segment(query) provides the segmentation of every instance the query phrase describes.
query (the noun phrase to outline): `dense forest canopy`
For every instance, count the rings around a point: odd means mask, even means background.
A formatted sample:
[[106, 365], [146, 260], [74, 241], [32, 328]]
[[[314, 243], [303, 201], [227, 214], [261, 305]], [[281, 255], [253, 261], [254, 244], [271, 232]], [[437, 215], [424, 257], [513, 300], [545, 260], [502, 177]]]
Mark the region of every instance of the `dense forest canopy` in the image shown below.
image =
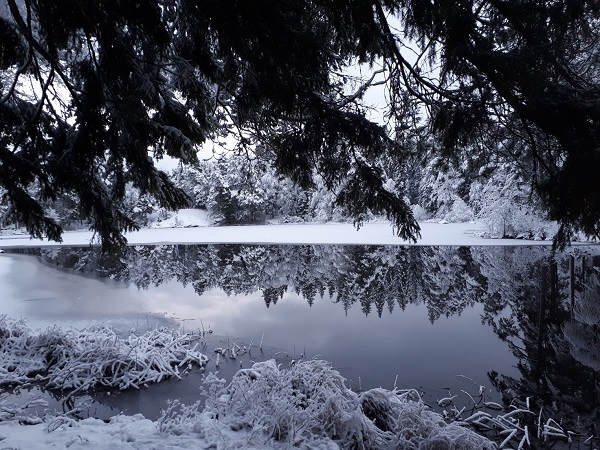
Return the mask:
[[[476, 174], [494, 170], [501, 160], [505, 171], [518, 171], [534, 188], [551, 218], [560, 222], [559, 242], [565, 243], [576, 230], [597, 236], [600, 219], [600, 188], [596, 174], [600, 172], [600, 6], [596, 1], [488, 0], [204, 0], [59, 0], [4, 0], [0, 6], [0, 182], [7, 219], [23, 223], [32, 235], [60, 239], [62, 227], [48, 212], [47, 202], [70, 198], [99, 235], [106, 250], [125, 244], [122, 232], [138, 227], [123, 205], [130, 185], [172, 210], [188, 204], [190, 197], [154, 164], [166, 154], [193, 166], [197, 161], [197, 150], [204, 142], [235, 136], [236, 152], [266, 161], [303, 188], [315, 187], [316, 179], [335, 193], [335, 203], [360, 222], [368, 213], [385, 213], [403, 238], [416, 238], [419, 229], [406, 199], [408, 187], [399, 182], [390, 190], [389, 173], [406, 174], [415, 158], [445, 163], [459, 159]], [[381, 69], [387, 85], [386, 125], [369, 121], [363, 97], [375, 77], [356, 83], [346, 69], [357, 64], [371, 66], [374, 73]]]

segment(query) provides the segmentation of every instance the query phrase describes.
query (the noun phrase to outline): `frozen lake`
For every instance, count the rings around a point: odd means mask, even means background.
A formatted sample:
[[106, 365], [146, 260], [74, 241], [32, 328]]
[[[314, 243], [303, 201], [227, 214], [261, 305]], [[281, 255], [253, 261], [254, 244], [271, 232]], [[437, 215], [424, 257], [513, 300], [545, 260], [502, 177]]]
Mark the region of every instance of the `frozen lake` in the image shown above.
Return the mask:
[[[441, 398], [456, 394], [467, 407], [471, 401], [465, 392], [477, 391], [475, 384], [486, 386], [486, 400], [497, 402], [508, 401], [526, 391], [546, 402], [568, 402], [585, 393], [598, 405], [600, 358], [592, 340], [600, 338], [593, 303], [598, 304], [596, 257], [585, 247], [553, 259], [548, 247], [409, 247], [306, 245], [163, 245], [131, 247], [122, 257], [105, 257], [90, 248], [59, 248], [29, 249], [0, 255], [0, 314], [25, 319], [30, 327], [43, 329], [53, 326], [81, 328], [102, 322], [126, 333], [139, 333], [156, 326], [174, 327], [187, 332], [212, 331], [207, 340], [208, 370], [216, 370], [214, 348], [232, 342], [246, 345], [263, 343], [263, 349], [243, 358], [221, 362], [220, 372], [225, 377], [254, 360], [273, 358], [284, 365], [301, 356], [327, 359], [346, 377], [351, 388], [418, 388], [432, 406]], [[180, 398], [191, 404], [197, 397], [202, 375], [196, 372], [177, 382], [169, 382], [140, 391], [107, 395], [103, 392], [93, 395], [91, 414], [112, 415], [121, 410], [156, 418], [168, 399]]]

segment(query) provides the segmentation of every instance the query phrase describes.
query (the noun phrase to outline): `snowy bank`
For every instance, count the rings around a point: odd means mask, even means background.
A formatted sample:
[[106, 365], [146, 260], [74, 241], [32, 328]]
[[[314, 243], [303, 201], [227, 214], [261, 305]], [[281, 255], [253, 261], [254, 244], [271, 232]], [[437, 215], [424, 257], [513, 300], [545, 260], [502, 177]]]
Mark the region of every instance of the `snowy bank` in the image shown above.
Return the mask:
[[397, 448], [492, 449], [495, 444], [466, 427], [456, 423], [446, 424], [441, 415], [428, 410], [415, 391], [392, 391], [376, 389], [357, 394], [345, 387], [344, 379], [324, 361], [300, 361], [286, 369], [280, 369], [273, 360], [255, 364], [251, 369], [240, 370], [228, 384], [212, 375], [208, 376], [204, 386], [205, 406], [173, 404], [158, 421], [153, 422], [141, 416], [115, 416], [107, 423], [93, 418], [77, 421], [65, 415], [40, 418], [15, 414], [15, 420], [0, 421], [0, 442], [4, 448], [30, 447], [34, 442], [37, 449], [62, 448], [134, 449], [161, 448], [285, 448], [294, 447], [315, 449], [359, 448], [368, 449]]
[[[234, 226], [205, 226], [182, 228], [141, 229], [136, 232], [127, 233], [126, 237], [130, 245], [157, 244], [217, 244], [221, 243], [240, 244], [307, 244], [408, 245], [415, 245], [398, 237], [389, 223], [366, 223], [358, 230], [350, 223], [327, 223], [325, 224], [290, 224]], [[416, 245], [429, 246], [534, 245], [551, 245], [553, 241], [537, 241], [510, 239], [488, 239], [481, 237], [482, 227], [476, 223], [438, 223], [422, 222], [421, 227], [421, 237], [417, 240]], [[0, 236], [0, 248], [35, 246], [57, 246], [56, 242], [34, 239], [24, 235], [5, 235]], [[92, 243], [93, 233], [89, 231], [64, 232], [62, 245], [71, 246], [84, 246]]]
[[[472, 408], [459, 408], [453, 403], [454, 396], [438, 400], [438, 406], [444, 409], [443, 414], [432, 411], [422, 400], [418, 391], [375, 388], [358, 394], [347, 387], [345, 379], [327, 362], [320, 360], [298, 360], [282, 365], [271, 359], [238, 371], [229, 382], [209, 372], [198, 392], [198, 401], [187, 405], [177, 400], [170, 403], [155, 422], [138, 415], [116, 415], [105, 421], [96, 418], [76, 419], [78, 407], [60, 414], [50, 411], [44, 399], [35, 399], [25, 404], [13, 404], [0, 395], [0, 447], [8, 449], [21, 448], [96, 448], [100, 449], [235, 448], [374, 449], [396, 448], [409, 449], [493, 449], [511, 444], [514, 448], [531, 448], [530, 440], [568, 440], [570, 435], [556, 422], [529, 410], [529, 398], [522, 406], [517, 402], [504, 411], [501, 405], [483, 401], [482, 387], [472, 396], [464, 391], [473, 401]], [[67, 398], [76, 391], [96, 387], [104, 389], [129, 389], [170, 376], [179, 377], [178, 366], [187, 370], [195, 363], [203, 367], [206, 357], [189, 349], [190, 337], [168, 330], [155, 330], [138, 337], [120, 338], [107, 327], [79, 331], [51, 328], [42, 333], [30, 330], [22, 322], [0, 318], [0, 386], [39, 383]], [[231, 349], [214, 349], [218, 358], [229, 350], [234, 360], [236, 351], [246, 351], [234, 345]]]

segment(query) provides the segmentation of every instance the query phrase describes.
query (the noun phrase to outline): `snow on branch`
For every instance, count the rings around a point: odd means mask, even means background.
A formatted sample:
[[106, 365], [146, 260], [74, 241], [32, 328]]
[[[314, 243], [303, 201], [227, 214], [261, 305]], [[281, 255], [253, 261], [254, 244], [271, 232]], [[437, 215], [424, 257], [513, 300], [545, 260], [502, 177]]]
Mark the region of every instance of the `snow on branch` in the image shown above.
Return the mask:
[[171, 377], [180, 378], [180, 367], [187, 371], [194, 364], [203, 367], [209, 359], [198, 350], [198, 342], [193, 347], [189, 336], [166, 328], [154, 329], [139, 336], [133, 335], [126, 338], [119, 337], [115, 330], [106, 326], [90, 327], [82, 330], [51, 328], [43, 332], [34, 332], [23, 323], [0, 315], [0, 385], [19, 385], [27, 383], [38, 383], [50, 389], [77, 390], [81, 391], [96, 387], [116, 388], [120, 389], [137, 388], [144, 384], [158, 382]]

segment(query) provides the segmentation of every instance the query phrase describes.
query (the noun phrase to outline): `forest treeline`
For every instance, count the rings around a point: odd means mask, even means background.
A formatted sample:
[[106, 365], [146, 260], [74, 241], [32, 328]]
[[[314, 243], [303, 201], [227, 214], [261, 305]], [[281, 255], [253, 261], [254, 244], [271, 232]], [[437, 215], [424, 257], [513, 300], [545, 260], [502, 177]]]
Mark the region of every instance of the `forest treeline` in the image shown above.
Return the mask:
[[[414, 156], [410, 163], [397, 168], [392, 161], [381, 161], [381, 166], [385, 167], [385, 188], [404, 198], [417, 220], [443, 220], [451, 222], [481, 221], [489, 237], [515, 237], [519, 235], [537, 239], [551, 238], [556, 225], [546, 220], [546, 215], [535, 192], [523, 175], [513, 171], [508, 163], [485, 165], [474, 170], [464, 162], [441, 167], [443, 160]], [[244, 154], [210, 159], [193, 166], [181, 166], [171, 172], [171, 180], [190, 197], [191, 207], [207, 210], [216, 224], [224, 225], [247, 224], [261, 224], [272, 219], [286, 223], [311, 222], [340, 222], [357, 220], [351, 211], [336, 202], [336, 190], [330, 190], [322, 176], [314, 174], [315, 185], [304, 188], [278, 173], [269, 162], [259, 158], [251, 158]], [[133, 186], [129, 186], [122, 207], [132, 219], [144, 226], [151, 220], [166, 218], [169, 213]], [[64, 202], [62, 211], [55, 212], [63, 221], [73, 221], [78, 215], [75, 202]], [[377, 220], [382, 217], [375, 212], [368, 210], [359, 217], [361, 221]]]
[[[385, 168], [386, 188], [405, 199], [417, 220], [444, 220], [448, 222], [463, 222], [476, 220], [484, 223], [486, 233], [491, 237], [525, 237], [539, 239], [551, 238], [555, 225], [547, 220], [539, 198], [523, 175], [513, 170], [508, 162], [483, 165], [473, 170], [466, 161], [449, 164], [440, 158], [429, 159], [415, 153], [410, 162], [399, 167], [391, 160], [384, 159], [379, 163]], [[247, 155], [230, 154], [189, 165], [181, 165], [170, 173], [170, 177], [176, 186], [186, 192], [192, 208], [206, 209], [215, 223], [220, 225], [261, 224], [272, 219], [286, 223], [309, 222], [340, 222], [357, 220], [350, 210], [336, 203], [337, 193], [327, 187], [325, 180], [317, 173], [313, 175], [315, 182], [313, 186], [303, 188], [278, 172], [268, 160]], [[145, 227], [153, 220], [167, 219], [169, 212], [150, 195], [145, 195], [136, 187], [129, 183], [120, 207], [131, 220]], [[46, 205], [54, 219], [67, 229], [87, 225], [76, 198], [64, 195]], [[367, 209], [360, 217], [361, 221], [377, 220], [381, 216]]]

